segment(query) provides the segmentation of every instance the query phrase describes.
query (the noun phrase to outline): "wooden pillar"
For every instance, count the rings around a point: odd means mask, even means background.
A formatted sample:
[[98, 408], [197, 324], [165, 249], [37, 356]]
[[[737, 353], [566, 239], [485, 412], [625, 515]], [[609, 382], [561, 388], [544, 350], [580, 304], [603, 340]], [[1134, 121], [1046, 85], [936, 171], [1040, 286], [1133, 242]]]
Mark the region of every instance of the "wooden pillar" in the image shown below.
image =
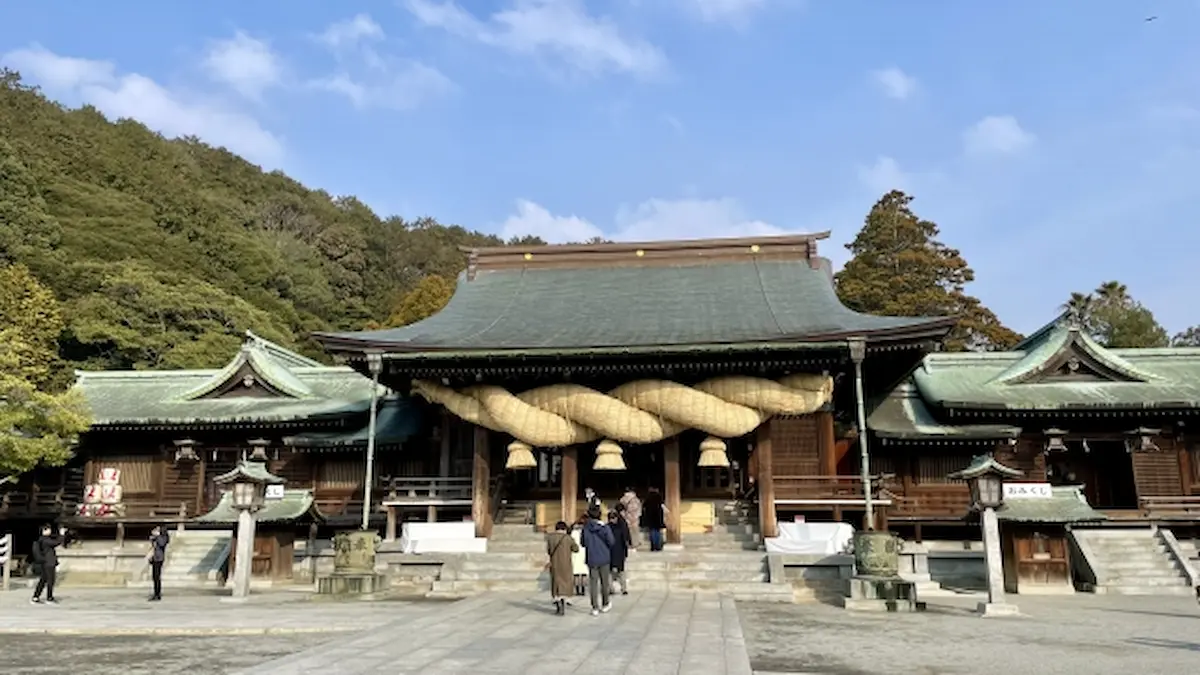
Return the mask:
[[760, 531], [763, 538], [777, 537], [777, 518], [773, 477], [772, 441], [770, 430], [771, 424], [769, 419], [756, 429], [756, 443], [755, 452], [757, 456], [759, 506]]
[[196, 508], [195, 513], [200, 514], [205, 513], [209, 510], [205, 501], [206, 475], [206, 463], [203, 450], [198, 453], [200, 455], [199, 460], [196, 462], [195, 469], [197, 476]]
[[681, 484], [680, 461], [680, 448], [678, 435], [664, 440], [665, 489], [664, 500], [668, 511], [666, 524], [667, 528], [667, 542], [674, 544], [681, 543]]
[[[576, 509], [578, 498], [578, 481], [579, 477], [578, 462], [578, 448], [573, 446], [562, 449], [561, 454], [560, 480], [561, 490], [561, 519], [570, 525], [577, 519]], [[553, 523], [547, 523], [548, 530], [553, 527]]]
[[393, 542], [396, 540], [397, 528], [397, 507], [393, 506], [385, 506], [386, 512], [386, 517], [385, 542]]
[[451, 464], [451, 421], [449, 413], [442, 409], [440, 429], [439, 470], [439, 477], [445, 478], [450, 476]]
[[837, 459], [835, 445], [836, 441], [835, 436], [833, 414], [827, 410], [821, 410], [815, 413], [816, 419], [819, 459], [822, 475], [833, 476], [837, 474]]
[[1180, 494], [1187, 496], [1191, 494], [1191, 490], [1193, 483], [1193, 473], [1194, 469], [1191, 460], [1191, 455], [1188, 443], [1184, 437], [1179, 436], [1172, 442], [1177, 454], [1181, 480], [1181, 487]]
[[474, 430], [473, 455], [472, 512], [477, 537], [489, 537], [491, 532], [491, 483], [489, 433], [486, 428], [475, 426]]

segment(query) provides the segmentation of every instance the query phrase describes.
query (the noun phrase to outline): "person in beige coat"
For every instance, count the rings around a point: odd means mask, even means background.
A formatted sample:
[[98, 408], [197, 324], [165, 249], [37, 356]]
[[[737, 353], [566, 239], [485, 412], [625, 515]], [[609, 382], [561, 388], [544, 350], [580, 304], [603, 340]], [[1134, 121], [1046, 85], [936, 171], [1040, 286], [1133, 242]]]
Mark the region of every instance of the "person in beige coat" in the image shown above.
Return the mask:
[[550, 588], [557, 615], [564, 615], [567, 598], [574, 594], [575, 586], [573, 573], [572, 554], [579, 551], [579, 546], [569, 532], [565, 522], [559, 521], [555, 527], [555, 531], [546, 535], [547, 550], [549, 558], [547, 565], [550, 575]]
[[619, 502], [624, 508], [622, 515], [627, 524], [630, 537], [629, 550], [636, 550], [640, 545], [642, 504], [633, 487], [627, 487]]

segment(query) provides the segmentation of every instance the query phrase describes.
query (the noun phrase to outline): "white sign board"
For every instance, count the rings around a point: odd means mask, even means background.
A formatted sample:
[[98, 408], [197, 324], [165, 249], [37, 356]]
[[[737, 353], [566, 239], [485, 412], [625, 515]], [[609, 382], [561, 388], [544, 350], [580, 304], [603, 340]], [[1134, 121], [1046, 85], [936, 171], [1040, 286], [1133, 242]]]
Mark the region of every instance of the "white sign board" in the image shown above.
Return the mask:
[[1004, 483], [1004, 499], [1048, 499], [1054, 497], [1050, 483]]
[[272, 500], [284, 499], [284, 485], [280, 484], [271, 484], [265, 486], [265, 499]]
[[8, 563], [11, 553], [11, 534], [6, 534], [1, 536], [0, 537], [0, 565], [5, 565]]

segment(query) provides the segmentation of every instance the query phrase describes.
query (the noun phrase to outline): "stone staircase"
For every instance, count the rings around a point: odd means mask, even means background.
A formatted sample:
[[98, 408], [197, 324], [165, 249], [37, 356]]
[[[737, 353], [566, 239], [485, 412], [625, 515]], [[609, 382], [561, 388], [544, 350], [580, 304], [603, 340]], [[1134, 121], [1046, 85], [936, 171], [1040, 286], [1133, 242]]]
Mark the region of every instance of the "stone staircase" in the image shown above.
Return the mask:
[[710, 532], [700, 533], [686, 533], [682, 535], [682, 543], [685, 550], [741, 551], [762, 551], [762, 540], [757, 522], [757, 512], [751, 507], [735, 500], [716, 504], [716, 520]]
[[[233, 532], [225, 530], [189, 530], [182, 533], [170, 532], [171, 537], [163, 570], [163, 582], [165, 586], [182, 587], [214, 586], [219, 584], [221, 568], [229, 558]], [[130, 582], [129, 586], [150, 588], [151, 584], [148, 565], [136, 581]]]
[[1187, 575], [1155, 531], [1150, 528], [1128, 528], [1103, 527], [1099, 528], [1075, 528], [1071, 534], [1081, 546], [1091, 550], [1093, 570], [1096, 576], [1094, 592], [1133, 595], [1192, 595], [1195, 591], [1191, 588]]
[[[792, 602], [794, 597], [791, 584], [770, 584], [766, 554], [758, 550], [742, 550], [758, 536], [751, 530], [737, 529], [697, 535], [690, 541], [686, 538], [682, 548], [652, 553], [644, 548], [627, 559], [626, 572], [631, 590], [706, 590], [724, 593], [744, 601]], [[549, 591], [549, 574], [544, 568], [547, 561], [544, 536], [531, 525], [504, 523], [494, 525], [487, 553], [455, 556], [444, 565], [439, 579], [432, 583], [431, 596], [459, 597], [488, 591], [525, 592]], [[727, 523], [732, 528], [752, 527], [746, 524]]]

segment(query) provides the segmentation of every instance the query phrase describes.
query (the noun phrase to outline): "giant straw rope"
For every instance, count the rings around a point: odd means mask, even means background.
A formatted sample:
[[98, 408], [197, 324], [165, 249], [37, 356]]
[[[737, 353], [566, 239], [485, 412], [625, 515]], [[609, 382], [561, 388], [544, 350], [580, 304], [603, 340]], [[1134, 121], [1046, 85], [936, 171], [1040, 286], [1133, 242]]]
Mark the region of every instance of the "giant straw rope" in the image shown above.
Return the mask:
[[[413, 381], [413, 392], [445, 408], [465, 421], [512, 436], [517, 441], [510, 445], [509, 469], [534, 466], [530, 447], [555, 448], [587, 443], [600, 439], [636, 444], [656, 443], [691, 428], [709, 433], [713, 442], [702, 445], [701, 466], [728, 466], [723, 447], [717, 439], [737, 438], [751, 432], [771, 416], [805, 414], [815, 411], [830, 400], [834, 384], [828, 375], [796, 374], [776, 380], [745, 376], [721, 376], [689, 386], [666, 380], [636, 380], [605, 393], [579, 384], [562, 383], [540, 387], [515, 394], [497, 385], [475, 385], [458, 391], [427, 380]], [[596, 468], [625, 468], [611, 442], [598, 456]]]

